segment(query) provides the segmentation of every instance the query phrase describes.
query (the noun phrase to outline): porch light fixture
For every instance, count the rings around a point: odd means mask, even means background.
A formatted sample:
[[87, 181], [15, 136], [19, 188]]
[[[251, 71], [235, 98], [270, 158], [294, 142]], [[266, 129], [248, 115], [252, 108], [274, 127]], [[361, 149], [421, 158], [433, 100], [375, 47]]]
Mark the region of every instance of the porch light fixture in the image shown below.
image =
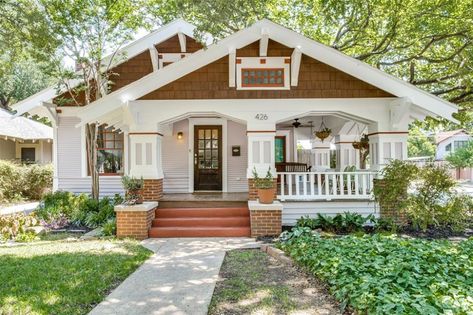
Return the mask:
[[183, 139], [183, 132], [178, 132], [177, 135], [177, 139], [179, 140]]

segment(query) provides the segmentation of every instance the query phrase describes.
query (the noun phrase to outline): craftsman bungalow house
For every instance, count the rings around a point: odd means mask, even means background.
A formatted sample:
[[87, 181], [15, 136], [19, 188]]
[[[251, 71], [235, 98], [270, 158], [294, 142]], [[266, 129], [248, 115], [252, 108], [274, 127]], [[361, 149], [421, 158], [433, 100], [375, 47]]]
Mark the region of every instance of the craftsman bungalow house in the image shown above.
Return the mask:
[[[376, 172], [391, 159], [406, 159], [408, 124], [413, 120], [433, 116], [453, 120], [452, 114], [458, 110], [454, 105], [338, 51], [267, 20], [262, 20], [205, 48], [193, 38], [194, 26], [182, 20], [177, 20], [130, 44], [121, 51], [128, 57], [116, 65], [114, 70], [117, 74], [111, 93], [87, 106], [57, 106], [55, 100], [58, 96], [54, 88], [46, 89], [14, 106], [19, 114], [26, 112], [48, 115], [54, 124], [55, 189], [83, 192], [90, 192], [90, 179], [87, 173], [84, 125], [89, 122], [101, 122], [98, 147], [101, 178], [101, 194], [122, 193], [120, 175], [127, 174], [145, 177], [147, 200], [160, 200], [160, 207], [185, 206], [185, 202], [198, 203], [203, 200], [209, 212], [213, 202], [222, 208], [225, 202], [244, 202], [257, 197], [251, 183], [254, 168], [263, 176], [270, 167], [277, 177], [278, 210], [282, 210], [282, 224], [293, 224], [301, 215], [355, 211], [365, 214], [376, 211], [371, 192]], [[154, 223], [152, 236], [181, 235], [208, 235], [190, 224], [171, 223], [172, 210], [167, 209], [161, 221]], [[218, 219], [226, 215], [216, 210], [206, 214], [214, 219], [197, 221], [215, 231], [214, 235], [247, 235], [247, 227], [239, 230], [227, 221]], [[351, 143], [360, 140], [363, 133], [369, 136], [369, 153], [368, 169], [360, 170], [360, 156]], [[324, 127], [330, 128], [330, 136], [323, 140], [315, 138], [314, 133]], [[196, 194], [209, 191], [221, 194]], [[249, 207], [258, 208], [258, 204], [253, 202]]]

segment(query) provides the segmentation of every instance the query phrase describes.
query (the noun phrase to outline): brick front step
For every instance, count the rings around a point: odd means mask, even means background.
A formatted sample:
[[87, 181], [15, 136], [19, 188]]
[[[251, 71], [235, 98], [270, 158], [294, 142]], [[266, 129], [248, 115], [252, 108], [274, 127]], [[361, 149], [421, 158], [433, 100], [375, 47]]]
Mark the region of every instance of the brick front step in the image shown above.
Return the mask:
[[149, 231], [149, 237], [154, 238], [163, 237], [161, 238], [176, 237], [249, 237], [251, 234], [250, 227], [152, 227]]
[[153, 220], [152, 227], [250, 227], [250, 220], [249, 216], [236, 216], [234, 217], [206, 217], [166, 218], [159, 218]]
[[164, 209], [158, 208], [156, 211], [156, 219], [165, 218], [202, 218], [225, 217], [238, 217], [242, 216], [247, 217], [249, 216], [249, 212], [248, 208], [240, 207], [236, 208], [170, 208]]

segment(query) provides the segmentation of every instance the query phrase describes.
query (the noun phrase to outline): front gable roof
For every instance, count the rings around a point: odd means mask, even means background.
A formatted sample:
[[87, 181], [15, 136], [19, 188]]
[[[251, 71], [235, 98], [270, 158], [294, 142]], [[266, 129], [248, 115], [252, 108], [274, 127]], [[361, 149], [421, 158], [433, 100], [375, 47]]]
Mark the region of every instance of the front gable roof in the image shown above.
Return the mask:
[[3, 137], [16, 139], [29, 140], [53, 140], [53, 129], [48, 126], [28, 118], [22, 117], [14, 117], [14, 115], [0, 108], [0, 136]]
[[[239, 31], [204, 49], [200, 50], [185, 58], [168, 66], [157, 70], [115, 91], [80, 110], [79, 115], [82, 124], [99, 119], [105, 115], [126, 105], [128, 101], [138, 99], [190, 73], [226, 56], [231, 53], [256, 41], [260, 40], [263, 36], [267, 36], [271, 39], [293, 49], [297, 49], [303, 54], [339, 70], [353, 77], [363, 81], [392, 95], [408, 99], [414, 104], [430, 115], [442, 117], [454, 121], [452, 114], [458, 109], [455, 105], [444, 100], [356, 59], [346, 55], [332, 48], [305, 37], [295, 32], [268, 20], [264, 19], [243, 30]], [[16, 107], [21, 113], [27, 106]]]
[[[195, 26], [181, 19], [178, 19], [170, 23], [128, 44], [118, 51], [115, 55], [124, 55], [125, 59], [115, 61], [114, 67], [118, 67], [123, 63], [141, 55], [141, 54], [146, 53], [149, 48], [154, 45], [158, 45], [163, 42], [176, 36], [181, 33], [193, 39]], [[20, 115], [27, 112], [38, 114], [43, 114], [47, 112], [42, 109], [43, 103], [52, 102], [53, 99], [61, 95], [64, 91], [58, 91], [56, 86], [51, 86], [13, 105], [13, 109], [17, 112], [16, 116]], [[111, 55], [104, 58], [104, 63], [110, 62]], [[212, 40], [207, 34], [206, 41], [209, 44]], [[72, 85], [77, 84], [81, 82], [72, 82]]]

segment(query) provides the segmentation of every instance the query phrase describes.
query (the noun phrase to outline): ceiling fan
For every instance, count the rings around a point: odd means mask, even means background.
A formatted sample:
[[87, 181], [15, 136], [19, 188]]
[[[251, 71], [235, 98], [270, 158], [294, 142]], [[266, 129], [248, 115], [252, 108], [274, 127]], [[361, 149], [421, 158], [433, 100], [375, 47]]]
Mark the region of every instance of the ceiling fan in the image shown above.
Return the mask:
[[300, 127], [301, 125], [300, 121], [299, 123], [299, 118], [296, 118], [292, 124], [293, 127], [296, 128]]

